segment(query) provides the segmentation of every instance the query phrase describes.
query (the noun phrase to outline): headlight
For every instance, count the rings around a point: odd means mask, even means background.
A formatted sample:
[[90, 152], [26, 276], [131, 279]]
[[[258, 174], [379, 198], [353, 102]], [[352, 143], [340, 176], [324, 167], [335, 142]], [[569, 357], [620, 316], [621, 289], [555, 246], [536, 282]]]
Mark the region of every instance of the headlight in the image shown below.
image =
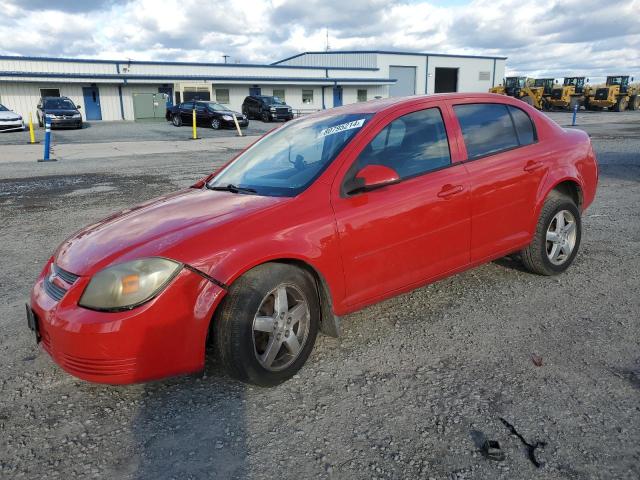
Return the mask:
[[79, 113], [75, 113], [74, 115], [73, 113], [73, 118], [81, 118], [81, 114]]
[[179, 271], [182, 265], [174, 261], [162, 258], [153, 257], [133, 261], [109, 267], [95, 274], [80, 298], [79, 305], [93, 310], [124, 310], [131, 309], [151, 299], [163, 290]]
[[276, 111], [276, 108], [275, 107], [270, 107], [270, 111], [274, 111], [272, 112]]
[[229, 121], [233, 120], [233, 117], [230, 115], [223, 115], [222, 118], [224, 120]]

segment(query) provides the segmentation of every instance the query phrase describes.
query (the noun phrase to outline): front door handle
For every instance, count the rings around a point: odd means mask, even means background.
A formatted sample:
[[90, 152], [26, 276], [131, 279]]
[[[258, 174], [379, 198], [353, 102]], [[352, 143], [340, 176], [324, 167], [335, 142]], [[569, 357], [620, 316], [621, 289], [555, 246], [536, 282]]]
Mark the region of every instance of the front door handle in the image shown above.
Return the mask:
[[454, 185], [448, 184], [444, 186], [443, 186], [442, 190], [436, 195], [441, 198], [445, 198], [445, 199], [460, 193], [464, 191], [464, 187], [461, 185]]
[[538, 169], [543, 167], [545, 165], [541, 162], [532, 160], [525, 165], [524, 170], [528, 172], [532, 172]]

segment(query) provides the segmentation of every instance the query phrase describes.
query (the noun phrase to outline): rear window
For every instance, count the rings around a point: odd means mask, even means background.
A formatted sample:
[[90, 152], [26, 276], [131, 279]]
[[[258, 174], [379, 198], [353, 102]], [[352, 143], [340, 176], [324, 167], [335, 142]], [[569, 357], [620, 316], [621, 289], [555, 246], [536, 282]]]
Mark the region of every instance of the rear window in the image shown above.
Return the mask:
[[459, 120], [469, 159], [474, 159], [519, 146], [519, 142], [514, 125], [506, 105], [502, 104], [466, 104], [454, 106], [454, 110]]
[[509, 105], [509, 111], [511, 114], [518, 138], [520, 146], [522, 146], [531, 144], [536, 142], [536, 136], [533, 124], [531, 119], [527, 113], [520, 109]]

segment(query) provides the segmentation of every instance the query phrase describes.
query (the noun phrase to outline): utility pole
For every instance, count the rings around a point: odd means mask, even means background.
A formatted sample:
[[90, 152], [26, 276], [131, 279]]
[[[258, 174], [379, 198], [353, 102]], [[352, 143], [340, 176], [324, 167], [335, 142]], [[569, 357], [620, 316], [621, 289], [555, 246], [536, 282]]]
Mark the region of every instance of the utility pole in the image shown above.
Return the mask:
[[330, 50], [329, 41], [329, 31], [327, 26], [326, 29], [326, 51], [328, 51]]
[[228, 62], [228, 58], [230, 58], [230, 55], [228, 55], [225, 54], [221, 56], [224, 58], [224, 63], [227, 64]]

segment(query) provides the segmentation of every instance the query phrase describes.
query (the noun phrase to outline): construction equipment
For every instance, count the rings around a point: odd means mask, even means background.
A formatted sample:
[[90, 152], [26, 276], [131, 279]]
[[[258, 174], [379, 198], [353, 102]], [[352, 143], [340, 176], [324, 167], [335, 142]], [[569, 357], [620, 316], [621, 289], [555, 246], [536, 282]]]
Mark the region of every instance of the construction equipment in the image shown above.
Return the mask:
[[534, 80], [534, 87], [543, 87], [542, 100], [542, 109], [547, 110], [549, 107], [548, 100], [550, 97], [554, 88], [555, 80], [554, 78], [539, 78]]
[[591, 89], [590, 85], [586, 85], [590, 80], [585, 77], [565, 77], [562, 86], [553, 88], [551, 95], [548, 99], [548, 103], [551, 108], [560, 108], [573, 110], [577, 103], [579, 109], [583, 105], [587, 106]]
[[544, 87], [538, 87], [530, 85], [532, 82], [526, 77], [520, 76], [522, 77], [505, 77], [504, 86], [500, 85], [492, 88], [488, 92], [511, 96], [519, 99], [540, 110], [543, 108], [543, 99]]
[[604, 108], [619, 112], [624, 112], [628, 107], [631, 111], [640, 109], [640, 87], [636, 86], [629, 86], [629, 80], [633, 81], [633, 77], [617, 75], [619, 76], [608, 76], [604, 87], [597, 88], [593, 97], [589, 99], [589, 110], [600, 110]]

